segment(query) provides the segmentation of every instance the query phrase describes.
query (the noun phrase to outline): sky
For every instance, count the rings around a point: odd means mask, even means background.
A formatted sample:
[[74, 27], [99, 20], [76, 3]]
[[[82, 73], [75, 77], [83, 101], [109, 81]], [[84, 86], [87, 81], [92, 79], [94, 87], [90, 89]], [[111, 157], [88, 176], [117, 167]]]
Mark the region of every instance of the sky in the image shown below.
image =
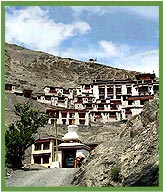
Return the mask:
[[34, 50], [43, 51], [58, 56], [66, 58], [72, 58], [86, 62], [90, 59], [97, 59], [97, 63], [99, 63], [118, 68], [138, 71], [141, 72], [151, 73], [155, 72], [158, 77], [159, 73], [159, 7], [155, 6], [87, 6], [39, 6], [21, 6], [17, 7], [11, 6], [9, 7], [5, 7], [5, 41], [8, 43], [15, 44]]

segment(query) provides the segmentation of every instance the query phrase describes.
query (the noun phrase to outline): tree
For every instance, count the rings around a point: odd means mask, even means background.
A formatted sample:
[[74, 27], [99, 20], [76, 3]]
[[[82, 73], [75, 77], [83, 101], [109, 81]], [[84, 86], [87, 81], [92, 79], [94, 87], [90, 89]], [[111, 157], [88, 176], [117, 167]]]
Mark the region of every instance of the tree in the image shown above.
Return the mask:
[[30, 105], [27, 103], [22, 104], [18, 103], [19, 104], [14, 105], [14, 109], [15, 113], [19, 116], [20, 120], [15, 123], [10, 124], [5, 134], [6, 155], [6, 163], [11, 164], [13, 168], [20, 168], [22, 165], [22, 161], [24, 158], [25, 150], [34, 143], [34, 134], [37, 133], [38, 128], [44, 126], [48, 123], [48, 118], [50, 117], [38, 111], [33, 109], [30, 109]]

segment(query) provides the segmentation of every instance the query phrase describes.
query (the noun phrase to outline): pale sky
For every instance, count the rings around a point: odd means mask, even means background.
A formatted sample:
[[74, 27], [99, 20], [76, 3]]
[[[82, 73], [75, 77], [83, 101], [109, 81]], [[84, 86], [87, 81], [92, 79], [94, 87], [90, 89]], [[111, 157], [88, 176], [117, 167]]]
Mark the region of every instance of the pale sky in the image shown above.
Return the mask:
[[12, 6], [10, 7], [6, 7], [5, 24], [5, 30], [6, 34], [5, 39], [6, 42], [19, 45], [34, 50], [43, 51], [57, 56], [74, 58], [83, 61], [87, 61], [91, 58], [97, 58], [97, 62], [114, 67], [143, 72], [148, 72], [152, 73], [154, 70], [158, 77], [159, 65], [159, 7], [155, 6], [94, 6], [85, 7], [87, 6], [50, 6], [43, 6], [39, 7], [35, 6], [23, 6], [16, 7]]

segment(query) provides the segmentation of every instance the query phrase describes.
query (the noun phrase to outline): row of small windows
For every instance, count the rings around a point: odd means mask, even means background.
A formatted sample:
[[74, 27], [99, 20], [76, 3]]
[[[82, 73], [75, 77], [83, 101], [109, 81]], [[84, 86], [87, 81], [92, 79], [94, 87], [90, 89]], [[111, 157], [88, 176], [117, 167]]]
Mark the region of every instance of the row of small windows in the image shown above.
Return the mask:
[[44, 164], [48, 164], [49, 162], [49, 155], [47, 155], [42, 157], [40, 156], [34, 156], [34, 163], [39, 164], [41, 164], [41, 158], [42, 160], [43, 165]]
[[[41, 148], [42, 144], [40, 143], [36, 143], [35, 146], [35, 151], [40, 150], [42, 150]], [[48, 150], [50, 146], [50, 144], [48, 143], [44, 143], [43, 146], [43, 150], [44, 150]]]
[[[85, 123], [85, 119], [79, 119], [79, 123], [84, 125]], [[62, 119], [62, 124], [65, 125], [67, 124], [67, 120], [66, 119]], [[69, 119], [68, 122], [69, 125], [72, 125], [72, 119]], [[54, 120], [52, 118], [51, 120], [51, 124], [54, 124]]]
[[[104, 108], [104, 105], [100, 104], [98, 105], [96, 105], [99, 109], [100, 108]], [[129, 105], [135, 104], [134, 103], [134, 101], [130, 101], [129, 99], [128, 104]], [[147, 100], [143, 101], [145, 100], [140, 100], [140, 105], [144, 105], [144, 102]], [[123, 101], [127, 100], [126, 99], [126, 96], [123, 96]], [[94, 107], [96, 106], [95, 105], [92, 105], [88, 106], [85, 107]], [[84, 114], [83, 117], [82, 115], [81, 117], [79, 113], [79, 117], [81, 118], [85, 118]], [[120, 96], [115, 99], [121, 99], [121, 96]], [[112, 104], [110, 104], [110, 107], [112, 107]], [[105, 107], [108, 107], [108, 105], [105, 105]], [[79, 105], [78, 106], [79, 108]]]

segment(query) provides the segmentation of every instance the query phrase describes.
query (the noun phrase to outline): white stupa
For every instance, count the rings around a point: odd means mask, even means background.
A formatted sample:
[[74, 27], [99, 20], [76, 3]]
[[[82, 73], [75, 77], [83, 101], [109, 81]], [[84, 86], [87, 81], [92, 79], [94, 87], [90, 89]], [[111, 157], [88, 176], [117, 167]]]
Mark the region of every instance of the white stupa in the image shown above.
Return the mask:
[[68, 131], [62, 138], [64, 142], [59, 145], [59, 147], [68, 146], [77, 146], [84, 145], [80, 143], [80, 136], [78, 134], [78, 127], [79, 126], [75, 125], [75, 121], [76, 120], [72, 119], [72, 125], [69, 125], [68, 127]]
[[65, 141], [63, 142], [70, 141], [79, 141], [79, 136], [77, 132], [78, 130], [78, 126], [76, 125], [69, 125], [68, 128], [68, 132], [64, 135], [65, 136], [61, 138]]

